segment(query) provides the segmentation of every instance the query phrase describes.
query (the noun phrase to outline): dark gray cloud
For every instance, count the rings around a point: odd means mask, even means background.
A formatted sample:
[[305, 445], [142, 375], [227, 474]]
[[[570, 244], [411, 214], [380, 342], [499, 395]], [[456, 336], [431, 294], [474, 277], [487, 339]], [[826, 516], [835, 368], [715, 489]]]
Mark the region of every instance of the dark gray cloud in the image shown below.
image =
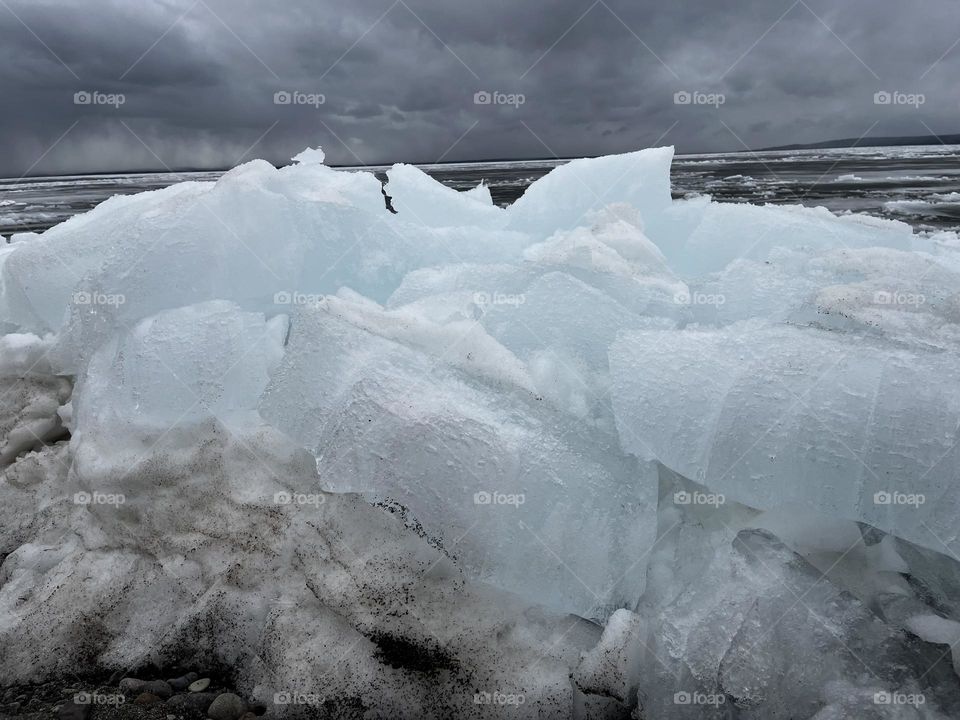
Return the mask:
[[[341, 164], [580, 155], [624, 151], [657, 143], [673, 143], [682, 151], [721, 151], [842, 137], [960, 132], [960, 98], [955, 82], [960, 66], [960, 7], [952, 0], [905, 3], [892, 0], [689, 0], [683, 3], [639, 3], [634, 0], [463, 1], [457, 0], [284, 0], [271, 4], [246, 0], [0, 0], [0, 87], [2, 91], [0, 176], [156, 168], [223, 167], [257, 156], [280, 164], [307, 145], [323, 145], [331, 162]], [[503, 93], [489, 104], [475, 104], [476, 92]], [[883, 91], [897, 93], [890, 104], [876, 104], [874, 94]], [[676, 104], [676, 93], [698, 93], [690, 104]], [[74, 102], [77, 92], [97, 93], [87, 105]], [[722, 94], [723, 104], [697, 104], [711, 94]], [[525, 96], [523, 104], [497, 104], [516, 93]], [[906, 104], [909, 94], [923, 94], [923, 103]], [[124, 103], [102, 104], [120, 94]]]

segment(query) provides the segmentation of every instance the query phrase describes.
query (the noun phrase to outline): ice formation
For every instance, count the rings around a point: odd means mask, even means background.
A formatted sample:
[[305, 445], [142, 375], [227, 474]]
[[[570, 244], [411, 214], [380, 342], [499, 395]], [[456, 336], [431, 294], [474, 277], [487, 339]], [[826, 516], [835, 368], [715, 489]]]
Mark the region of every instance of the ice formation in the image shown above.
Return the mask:
[[[496, 207], [485, 185], [460, 193], [403, 164], [387, 172], [392, 214], [373, 174], [329, 169], [319, 148], [303, 152], [282, 170], [256, 160], [211, 181], [122, 197], [0, 250], [0, 466], [3, 474], [0, 534], [0, 667], [8, 684], [90, 669], [121, 670], [188, 661], [225, 668], [276, 717], [941, 718], [960, 714], [960, 559], [960, 449], [960, 247], [948, 238], [916, 236], [902, 223], [798, 207], [763, 207], [670, 199], [670, 147], [567, 163], [533, 184], [512, 207]], [[276, 693], [310, 699], [276, 705]]]

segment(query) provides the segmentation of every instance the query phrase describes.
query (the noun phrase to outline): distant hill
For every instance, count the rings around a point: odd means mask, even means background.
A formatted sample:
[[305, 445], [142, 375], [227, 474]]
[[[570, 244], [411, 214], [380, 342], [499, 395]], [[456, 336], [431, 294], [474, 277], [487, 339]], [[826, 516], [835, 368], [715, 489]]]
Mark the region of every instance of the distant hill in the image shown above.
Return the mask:
[[944, 144], [949, 145], [960, 144], [960, 134], [950, 134], [935, 136], [931, 135], [919, 136], [905, 136], [838, 139], [806, 144], [795, 144], [780, 146], [759, 148], [764, 151], [823, 149], [861, 147], [900, 146], [923, 145], [937, 145]]

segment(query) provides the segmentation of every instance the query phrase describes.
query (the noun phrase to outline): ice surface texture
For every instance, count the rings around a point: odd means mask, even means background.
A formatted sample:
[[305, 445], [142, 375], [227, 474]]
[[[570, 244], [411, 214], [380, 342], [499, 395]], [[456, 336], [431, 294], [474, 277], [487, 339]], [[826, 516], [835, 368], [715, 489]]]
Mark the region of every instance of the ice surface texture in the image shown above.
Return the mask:
[[[331, 718], [364, 711], [375, 717], [817, 717], [938, 717], [960, 709], [951, 646], [960, 640], [958, 481], [960, 426], [960, 245], [954, 237], [915, 237], [906, 225], [806, 208], [721, 205], [702, 198], [670, 200], [670, 147], [567, 163], [536, 182], [508, 209], [493, 205], [486, 187], [456, 193], [410, 165], [391, 168], [385, 189], [371, 173], [329, 169], [316, 148], [281, 170], [254, 160], [217, 180], [111, 199], [92, 211], [0, 250], [0, 459], [5, 503], [0, 503], [0, 661], [10, 682], [63, 672], [81, 659], [110, 669], [184, 660], [233, 667], [245, 689], [268, 702], [274, 693], [313, 693]], [[875, 703], [875, 694], [926, 699], [925, 703]], [[315, 707], [275, 706], [277, 715], [309, 715]]]

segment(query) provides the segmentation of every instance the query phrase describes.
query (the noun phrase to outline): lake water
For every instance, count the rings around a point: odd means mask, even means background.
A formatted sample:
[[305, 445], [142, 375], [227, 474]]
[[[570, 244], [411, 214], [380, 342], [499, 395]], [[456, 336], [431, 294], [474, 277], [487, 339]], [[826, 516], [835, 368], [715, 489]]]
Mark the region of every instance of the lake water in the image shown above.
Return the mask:
[[[960, 146], [913, 146], [686, 155], [676, 156], [671, 174], [675, 198], [707, 193], [717, 201], [822, 205], [836, 212], [858, 212], [906, 221], [921, 231], [960, 230]], [[42, 231], [115, 195], [158, 189], [183, 180], [216, 180], [222, 173], [218, 172], [146, 173], [11, 179], [0, 180], [0, 234], [28, 231]], [[519, 197], [530, 183], [566, 160], [538, 160], [430, 165], [420, 166], [441, 182], [462, 191], [484, 181], [489, 185], [495, 202], [504, 206]], [[388, 166], [369, 167], [382, 176]]]

